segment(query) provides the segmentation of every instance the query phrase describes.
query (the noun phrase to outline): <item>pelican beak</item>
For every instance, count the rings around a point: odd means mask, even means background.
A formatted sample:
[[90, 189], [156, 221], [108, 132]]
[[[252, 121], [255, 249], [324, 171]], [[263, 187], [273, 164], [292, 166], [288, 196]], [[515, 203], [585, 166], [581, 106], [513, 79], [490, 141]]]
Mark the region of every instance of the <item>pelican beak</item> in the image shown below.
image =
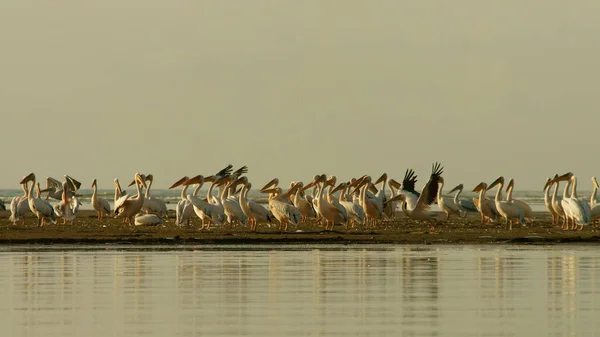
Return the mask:
[[484, 182], [482, 182], [477, 185], [477, 186], [473, 188], [472, 192], [479, 192], [481, 190], [485, 190], [487, 189]]
[[91, 187], [92, 189], [95, 185], [96, 187], [96, 179], [94, 179], [92, 184]]
[[462, 184], [460, 184], [458, 185], [449, 191], [448, 193], [452, 193], [461, 189], [462, 189]]
[[547, 178], [546, 182], [543, 189], [544, 191], [552, 185], [554, 181], [554, 179]]
[[[276, 186], [278, 183], [278, 179], [276, 178], [274, 178], [263, 187], [260, 191], [263, 192], [271, 187]], [[265, 193], [267, 193], [266, 191]]]
[[340, 184], [333, 189], [330, 193], [331, 194], [332, 194], [343, 189], [346, 186], [344, 185], [346, 184], [342, 183]]
[[187, 176], [185, 176], [179, 180], [173, 184], [173, 185], [168, 188], [171, 189], [172, 189], [179, 186], [183, 184], [183, 182], [184, 182], [189, 179]]
[[398, 201], [398, 200], [405, 201], [405, 196], [403, 194], [399, 194], [387, 200], [385, 203], [388, 204], [388, 203]]
[[381, 177], [378, 178], [374, 184], [376, 185], [382, 182], [387, 180], [387, 174], [385, 173], [383, 173]]
[[129, 187], [135, 184], [137, 179], [137, 175], [136, 178], [135, 178], [126, 186]]
[[276, 193], [277, 190], [274, 188], [264, 188], [260, 190], [260, 192], [265, 193], [270, 193], [268, 194]]
[[374, 184], [370, 183], [369, 184], [369, 190], [374, 193], [376, 193], [374, 194], [378, 193], [379, 190], [376, 188]]
[[567, 173], [562, 175], [557, 178], [557, 181], [562, 181], [569, 180], [573, 175], [573, 173], [571, 172], [567, 172]]
[[490, 184], [487, 189], [491, 189], [501, 182], [505, 181], [504, 180], [503, 177], [498, 177], [495, 181]]
[[20, 182], [20, 184], [24, 184], [28, 182], [33, 180], [35, 177], [34, 173], [31, 173], [29, 174], [23, 178]]

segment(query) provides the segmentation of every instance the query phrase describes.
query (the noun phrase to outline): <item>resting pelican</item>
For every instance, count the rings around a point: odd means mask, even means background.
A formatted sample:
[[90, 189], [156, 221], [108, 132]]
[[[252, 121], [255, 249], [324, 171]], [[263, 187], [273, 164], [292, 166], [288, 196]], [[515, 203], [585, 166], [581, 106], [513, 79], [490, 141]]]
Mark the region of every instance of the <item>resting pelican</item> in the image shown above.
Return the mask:
[[26, 182], [25, 184], [21, 184], [24, 194], [19, 196], [15, 196], [12, 200], [10, 206], [11, 215], [10, 215], [9, 219], [15, 226], [19, 220], [22, 220], [22, 225], [26, 224], [25, 223], [25, 213], [29, 211], [28, 196], [28, 186], [27, 188], [28, 183]]
[[[47, 219], [54, 225], [56, 218], [53, 207], [46, 201], [39, 197], [39, 190], [40, 192], [39, 184], [36, 180], [34, 172], [29, 174], [21, 180], [20, 184], [25, 184], [30, 181], [32, 182], [28, 195], [28, 204], [31, 211], [37, 216], [38, 220], [38, 226], [45, 226]], [[34, 184], [38, 193], [38, 197], [34, 197], [33, 194]]]
[[163, 221], [161, 218], [154, 214], [147, 214], [139, 213], [135, 215], [134, 220], [134, 225], [139, 226], [154, 226], [159, 225], [163, 223]]
[[133, 197], [130, 197], [126, 195], [118, 199], [114, 206], [114, 210], [116, 215], [115, 218], [121, 217], [126, 218], [125, 222], [131, 224], [133, 223], [132, 219], [136, 214], [140, 212], [143, 206], [144, 198], [142, 194], [142, 187], [147, 188], [144, 180], [140, 174], [136, 172], [135, 176], [137, 192], [137, 196]]
[[247, 223], [250, 225], [250, 231], [256, 231], [258, 221], [259, 222], [263, 223], [268, 222], [272, 222], [274, 218], [273, 214], [267, 209], [253, 200], [248, 200], [247, 195], [252, 186], [246, 177], [242, 177], [238, 179], [237, 183], [242, 185], [242, 189], [239, 196], [239, 204], [243, 212], [247, 219]]
[[467, 212], [471, 211], [472, 212], [479, 212], [473, 201], [469, 200], [461, 199], [459, 198], [461, 193], [462, 193], [464, 187], [463, 184], [458, 184], [458, 185], [448, 192], [449, 193], [457, 192], [454, 197], [453, 200], [454, 204], [458, 207], [463, 218], [467, 216]]
[[429, 211], [431, 205], [435, 202], [440, 185], [440, 181], [442, 178], [443, 168], [440, 163], [435, 163], [432, 167], [432, 172], [428, 181], [423, 188], [421, 193], [417, 193], [414, 188], [416, 177], [413, 170], [407, 170], [402, 184], [397, 196], [388, 201], [402, 200], [404, 202], [403, 206], [403, 210], [412, 220], [428, 221], [432, 224], [430, 230], [435, 230], [435, 214]]
[[578, 198], [576, 189], [577, 187], [577, 180], [573, 173], [569, 172], [556, 179], [561, 180], [570, 180], [571, 184], [571, 196], [567, 200], [567, 202], [573, 225], [573, 230], [576, 224], [580, 226], [579, 230], [583, 230], [583, 226], [589, 225], [591, 222], [591, 209], [587, 201]]
[[[187, 193], [188, 185], [183, 185], [180, 199], [176, 206], [176, 217], [175, 224], [178, 226], [182, 226], [185, 224], [190, 225], [191, 221], [191, 216], [193, 212], [193, 207], [191, 202], [187, 198]], [[189, 180], [189, 177], [185, 176], [168, 188], [171, 189], [182, 185], [185, 181]]]
[[507, 194], [506, 199], [507, 201], [511, 202], [524, 211], [524, 217], [530, 219], [533, 217], [533, 212], [531, 207], [526, 203], [520, 200], [519, 200], [512, 198], [512, 192], [514, 188], [514, 181], [511, 177], [507, 186], [506, 191]]
[[487, 218], [487, 222], [491, 222], [498, 217], [499, 214], [497, 210], [495, 202], [487, 198], [485, 195], [488, 189], [486, 182], [482, 182], [473, 189], [473, 192], [479, 192], [478, 197], [473, 199], [474, 204], [481, 215], [481, 224], [485, 224], [484, 223]]
[[67, 197], [69, 189], [68, 183], [66, 181], [62, 183], [62, 197], [60, 202], [54, 206], [54, 211], [57, 217], [63, 217], [63, 224], [69, 221], [73, 224], [75, 217], [76, 208], [78, 204], [78, 200], [76, 199], [74, 193], [72, 197]]
[[451, 214], [455, 214], [459, 216], [461, 215], [461, 209], [457, 203], [455, 203], [453, 199], [448, 197], [444, 197], [442, 194], [443, 187], [444, 185], [444, 181], [443, 177], [440, 177], [438, 183], [440, 185], [437, 192], [437, 203], [439, 207], [446, 215], [446, 221], [450, 220], [449, 219]]
[[504, 183], [504, 177], [500, 176], [491, 184], [490, 184], [488, 189], [491, 189], [497, 185], [499, 185], [494, 199], [497, 211], [506, 221], [506, 224], [509, 229], [512, 230], [512, 224], [513, 220], [518, 221], [522, 225], [525, 223], [524, 210], [517, 205], [509, 201], [502, 200], [502, 191]]
[[97, 181], [98, 180], [94, 179], [91, 187], [93, 188], [93, 193], [91, 199], [91, 203], [93, 207], [96, 211], [97, 212], [98, 220], [102, 220], [104, 214], [109, 215], [111, 214], [110, 206], [107, 200], [104, 199], [97, 196]]
[[600, 220], [600, 203], [597, 203], [596, 197], [598, 189], [599, 189], [599, 185], [596, 179], [596, 177], [592, 177], [592, 181], [594, 186], [593, 192], [590, 198], [591, 216], [593, 221], [598, 221], [599, 218]]
[[272, 187], [274, 179], [263, 187], [260, 191], [263, 193], [269, 193], [270, 195], [268, 201], [271, 211], [280, 224], [280, 231], [285, 224], [284, 232], [287, 230], [289, 223], [296, 225], [301, 219], [300, 211], [287, 201], [280, 187]]
[[[149, 213], [156, 214], [160, 217], [168, 218], [168, 212], [166, 204], [163, 200], [154, 197], [150, 195], [150, 191], [153, 183], [153, 174], [149, 174], [145, 177], [145, 181], [149, 183], [147, 188], [145, 192], [144, 205], [142, 209], [145, 213]], [[134, 183], [132, 182], [130, 186]]]

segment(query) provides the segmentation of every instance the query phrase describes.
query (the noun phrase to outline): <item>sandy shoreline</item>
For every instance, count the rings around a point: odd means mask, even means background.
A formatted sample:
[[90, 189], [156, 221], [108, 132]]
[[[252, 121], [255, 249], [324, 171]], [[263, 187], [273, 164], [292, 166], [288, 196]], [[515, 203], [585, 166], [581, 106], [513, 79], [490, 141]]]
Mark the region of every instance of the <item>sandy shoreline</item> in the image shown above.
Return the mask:
[[429, 228], [427, 224], [414, 222], [402, 216], [393, 221], [386, 222], [373, 229], [356, 228], [347, 230], [341, 226], [336, 226], [335, 230], [326, 232], [317, 224], [304, 224], [290, 227], [287, 233], [279, 232], [276, 225], [259, 225], [258, 232], [252, 233], [245, 226], [229, 227], [214, 227], [209, 231], [199, 231], [199, 221], [194, 221], [191, 228], [181, 228], [174, 225], [174, 213], [170, 213], [171, 218], [163, 225], [154, 227], [130, 226], [122, 224], [120, 219], [105, 218], [102, 222], [97, 220], [94, 211], [80, 211], [74, 225], [57, 223], [40, 229], [36, 224], [36, 219], [29, 215], [24, 226], [13, 226], [8, 220], [9, 212], [0, 210], [0, 244], [8, 245], [35, 244], [71, 244], [75, 245], [106, 244], [167, 245], [204, 244], [445, 244], [600, 244], [600, 229], [590, 225], [581, 231], [562, 231], [559, 226], [553, 226], [547, 213], [536, 213], [534, 221], [525, 227], [515, 225], [512, 231], [506, 230], [503, 225], [495, 224], [479, 225], [478, 214], [470, 214], [467, 220], [455, 218], [448, 222], [439, 222], [434, 232], [428, 232]]

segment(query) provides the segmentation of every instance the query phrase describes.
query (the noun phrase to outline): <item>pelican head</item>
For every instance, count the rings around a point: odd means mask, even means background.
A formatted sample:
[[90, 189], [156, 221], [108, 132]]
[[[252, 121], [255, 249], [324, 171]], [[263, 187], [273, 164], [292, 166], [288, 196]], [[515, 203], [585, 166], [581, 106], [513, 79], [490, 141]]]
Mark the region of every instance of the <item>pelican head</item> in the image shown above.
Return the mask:
[[592, 181], [594, 186], [596, 189], [600, 189], [599, 185], [596, 179], [596, 177], [592, 177]]
[[97, 180], [95, 179], [94, 178], [91, 186], [91, 188], [95, 188], [93, 187], [97, 186]]
[[574, 176], [575, 175], [571, 172], [568, 172], [564, 174], [553, 179], [553, 182], [565, 181], [572, 180], [572, 179]]
[[148, 174], [147, 176], [146, 174], [145, 181], [147, 181], [153, 182], [153, 176], [152, 174]]
[[509, 189], [514, 188], [514, 179], [510, 178], [506, 188], [506, 191], [507, 193]]
[[456, 191], [461, 191], [462, 193], [463, 188], [463, 184], [460, 184], [458, 185], [449, 191], [448, 193], [452, 193]]
[[486, 191], [488, 188], [487, 184], [485, 182], [481, 182], [471, 191], [476, 192], [482, 191], [480, 190]]
[[35, 174], [32, 172], [31, 172], [20, 181], [20, 184], [24, 184], [30, 181], [34, 181], [35, 179]]
[[179, 180], [169, 187], [169, 189], [172, 189], [181, 185], [190, 178], [186, 177], [188, 176], [185, 176], [183, 177]]
[[333, 194], [338, 191], [345, 189], [348, 185], [347, 183], [342, 182], [331, 191], [330, 194]]
[[278, 178], [274, 178], [265, 185], [264, 186], [260, 191], [264, 193], [269, 193], [263, 191], [269, 189], [273, 187], [277, 187], [279, 183], [279, 182]]
[[185, 186], [196, 184], [202, 185], [204, 182], [204, 178], [202, 175], [198, 175], [189, 179], [188, 179], [182, 183]]
[[400, 183], [393, 179], [390, 179], [389, 181], [389, 185], [394, 188], [396, 189], [400, 189], [401, 185]]
[[500, 184], [502, 186], [504, 184], [504, 180], [505, 181], [503, 176], [499, 176], [495, 181], [491, 183], [487, 189], [491, 189], [497, 185]]
[[543, 189], [545, 192], [553, 183], [553, 178], [547, 178]]
[[387, 173], [383, 173], [376, 181], [374, 184], [376, 185], [382, 182], [388, 181], [387, 180]]

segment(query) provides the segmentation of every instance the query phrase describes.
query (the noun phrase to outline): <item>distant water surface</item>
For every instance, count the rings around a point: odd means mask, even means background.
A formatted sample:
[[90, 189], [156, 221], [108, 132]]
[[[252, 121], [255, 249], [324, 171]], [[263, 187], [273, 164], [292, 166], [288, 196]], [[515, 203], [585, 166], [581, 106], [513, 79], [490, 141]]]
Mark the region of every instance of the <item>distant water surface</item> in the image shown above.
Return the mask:
[[283, 336], [596, 336], [600, 334], [600, 250], [591, 246], [530, 247], [494, 246], [335, 246], [208, 246], [163, 248], [159, 247], [79, 247], [73, 250], [63, 246], [12, 246], [0, 248], [0, 322], [3, 336]]

